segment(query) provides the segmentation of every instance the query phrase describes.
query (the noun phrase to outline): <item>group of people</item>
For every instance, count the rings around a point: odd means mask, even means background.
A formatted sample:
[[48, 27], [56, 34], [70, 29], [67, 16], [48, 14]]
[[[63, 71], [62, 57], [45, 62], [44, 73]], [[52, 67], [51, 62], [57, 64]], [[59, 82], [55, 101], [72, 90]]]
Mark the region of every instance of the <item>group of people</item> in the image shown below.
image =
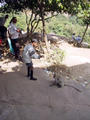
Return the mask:
[[[17, 18], [15, 17], [13, 17], [10, 21], [8, 28], [7, 28], [4, 26], [7, 19], [8, 19], [8, 15], [3, 16], [5, 17], [0, 17], [0, 37], [2, 40], [3, 41], [6, 39], [8, 38], [6, 37], [10, 38], [12, 47], [14, 51], [15, 57], [15, 59], [18, 59], [19, 57], [19, 43], [18, 45], [20, 31], [21, 30], [17, 29], [16, 25], [17, 21]], [[7, 44], [7, 41], [6, 42]]]
[[79, 44], [82, 40], [81, 36], [80, 35], [76, 36], [75, 37], [75, 33], [73, 33], [72, 38], [73, 41], [77, 44]]
[[[18, 18], [14, 17], [10, 20], [10, 23], [7, 29], [4, 25], [5, 23], [5, 22], [8, 17], [8, 15], [6, 15], [6, 16], [2, 18], [4, 20], [1, 20], [0, 25], [0, 31], [2, 38], [6, 37], [4, 35], [4, 33], [8, 32], [8, 35], [11, 41], [11, 44], [14, 51], [15, 57], [15, 59], [18, 59], [19, 57], [19, 53], [20, 53], [18, 41], [19, 41], [19, 36], [21, 32], [19, 28], [18, 30], [16, 26], [17, 20], [17, 19]], [[34, 47], [38, 46], [37, 45], [37, 41], [38, 42], [35, 38], [34, 40], [33, 38], [32, 43], [28, 43], [30, 42], [28, 40], [27, 43], [26, 43], [23, 51], [22, 58], [27, 67], [27, 77], [31, 78], [29, 79], [32, 80], [37, 80], [37, 79], [33, 77], [33, 66], [32, 59], [40, 59], [40, 57], [36, 52]]]

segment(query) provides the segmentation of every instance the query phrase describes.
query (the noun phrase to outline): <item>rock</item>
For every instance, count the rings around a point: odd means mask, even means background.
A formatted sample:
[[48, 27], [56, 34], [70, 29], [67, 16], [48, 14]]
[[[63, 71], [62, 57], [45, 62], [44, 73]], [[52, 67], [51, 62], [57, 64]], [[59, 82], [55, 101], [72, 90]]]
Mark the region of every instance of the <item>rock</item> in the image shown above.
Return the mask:
[[42, 34], [38, 32], [34, 32], [33, 35], [33, 39], [37, 39], [38, 41], [41, 40], [42, 40]]
[[52, 43], [56, 43], [59, 39], [59, 37], [53, 34], [48, 34], [47, 37], [48, 41], [50, 41]]
[[88, 48], [89, 46], [90, 45], [86, 42], [82, 42], [81, 45], [81, 47]]

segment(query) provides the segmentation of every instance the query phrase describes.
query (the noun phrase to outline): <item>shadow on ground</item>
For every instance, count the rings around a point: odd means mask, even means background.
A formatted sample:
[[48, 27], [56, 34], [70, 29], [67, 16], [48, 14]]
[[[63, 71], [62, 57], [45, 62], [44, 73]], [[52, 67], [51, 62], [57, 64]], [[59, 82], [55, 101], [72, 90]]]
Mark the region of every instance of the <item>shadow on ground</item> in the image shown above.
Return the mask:
[[[85, 89], [81, 92], [79, 92], [74, 89], [70, 87], [66, 86], [62, 88], [58, 88], [54, 86], [50, 88], [50, 84], [52, 80], [45, 71], [44, 68], [34, 68], [34, 76], [37, 77], [38, 80], [37, 81], [33, 81], [29, 80], [30, 79], [26, 77], [26, 69], [24, 64], [23, 66], [22, 62], [20, 66], [12, 67], [12, 72], [7, 72], [0, 68], [0, 72], [3, 74], [0, 74], [0, 120], [46, 120], [89, 120], [90, 118], [90, 90], [86, 89]], [[80, 76], [81, 75], [89, 69], [90, 65], [89, 63], [88, 63], [76, 66], [74, 66], [69, 68], [65, 66], [57, 66], [57, 70], [60, 71], [62, 71], [61, 74], [63, 73], [66, 77], [68, 75], [71, 73], [79, 74], [80, 70], [79, 72], [80, 69], [84, 69], [83, 73], [80, 74]], [[54, 66], [50, 66], [49, 69], [54, 68], [56, 67]], [[71, 80], [72, 77], [73, 76], [69, 76]]]

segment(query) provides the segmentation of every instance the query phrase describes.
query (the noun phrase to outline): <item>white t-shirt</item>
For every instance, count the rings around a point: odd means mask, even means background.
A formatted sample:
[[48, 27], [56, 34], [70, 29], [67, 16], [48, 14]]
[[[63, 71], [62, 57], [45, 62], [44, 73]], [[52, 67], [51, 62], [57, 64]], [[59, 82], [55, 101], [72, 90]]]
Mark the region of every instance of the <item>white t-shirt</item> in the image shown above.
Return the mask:
[[16, 28], [15, 24], [11, 23], [8, 28], [8, 29], [11, 39], [15, 39], [19, 38], [19, 32], [17, 32], [17, 28]]

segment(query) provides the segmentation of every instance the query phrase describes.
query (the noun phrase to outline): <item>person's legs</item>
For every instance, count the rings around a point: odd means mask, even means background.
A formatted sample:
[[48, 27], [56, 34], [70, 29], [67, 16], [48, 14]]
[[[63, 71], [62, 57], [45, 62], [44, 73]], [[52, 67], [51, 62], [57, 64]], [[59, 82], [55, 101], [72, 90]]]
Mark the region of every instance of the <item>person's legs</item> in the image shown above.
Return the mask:
[[33, 67], [31, 67], [30, 70], [30, 80], [37, 80], [37, 78], [34, 78], [33, 75]]
[[18, 42], [19, 40], [20, 39], [15, 39], [15, 58], [18, 59], [19, 59], [20, 53], [20, 48], [18, 47], [20, 47]]
[[15, 57], [16, 59], [19, 58], [20, 53], [19, 46], [18, 48], [15, 44]]
[[30, 69], [27, 65], [27, 77], [31, 76], [30, 75]]
[[20, 50], [19, 51], [19, 46], [17, 46], [17, 40], [19, 39], [11, 39], [12, 48], [14, 49], [15, 57], [17, 60], [19, 58]]
[[27, 67], [27, 77], [30, 77], [30, 80], [37, 80], [37, 79], [33, 77], [33, 63], [32, 62], [30, 63], [26, 63]]

